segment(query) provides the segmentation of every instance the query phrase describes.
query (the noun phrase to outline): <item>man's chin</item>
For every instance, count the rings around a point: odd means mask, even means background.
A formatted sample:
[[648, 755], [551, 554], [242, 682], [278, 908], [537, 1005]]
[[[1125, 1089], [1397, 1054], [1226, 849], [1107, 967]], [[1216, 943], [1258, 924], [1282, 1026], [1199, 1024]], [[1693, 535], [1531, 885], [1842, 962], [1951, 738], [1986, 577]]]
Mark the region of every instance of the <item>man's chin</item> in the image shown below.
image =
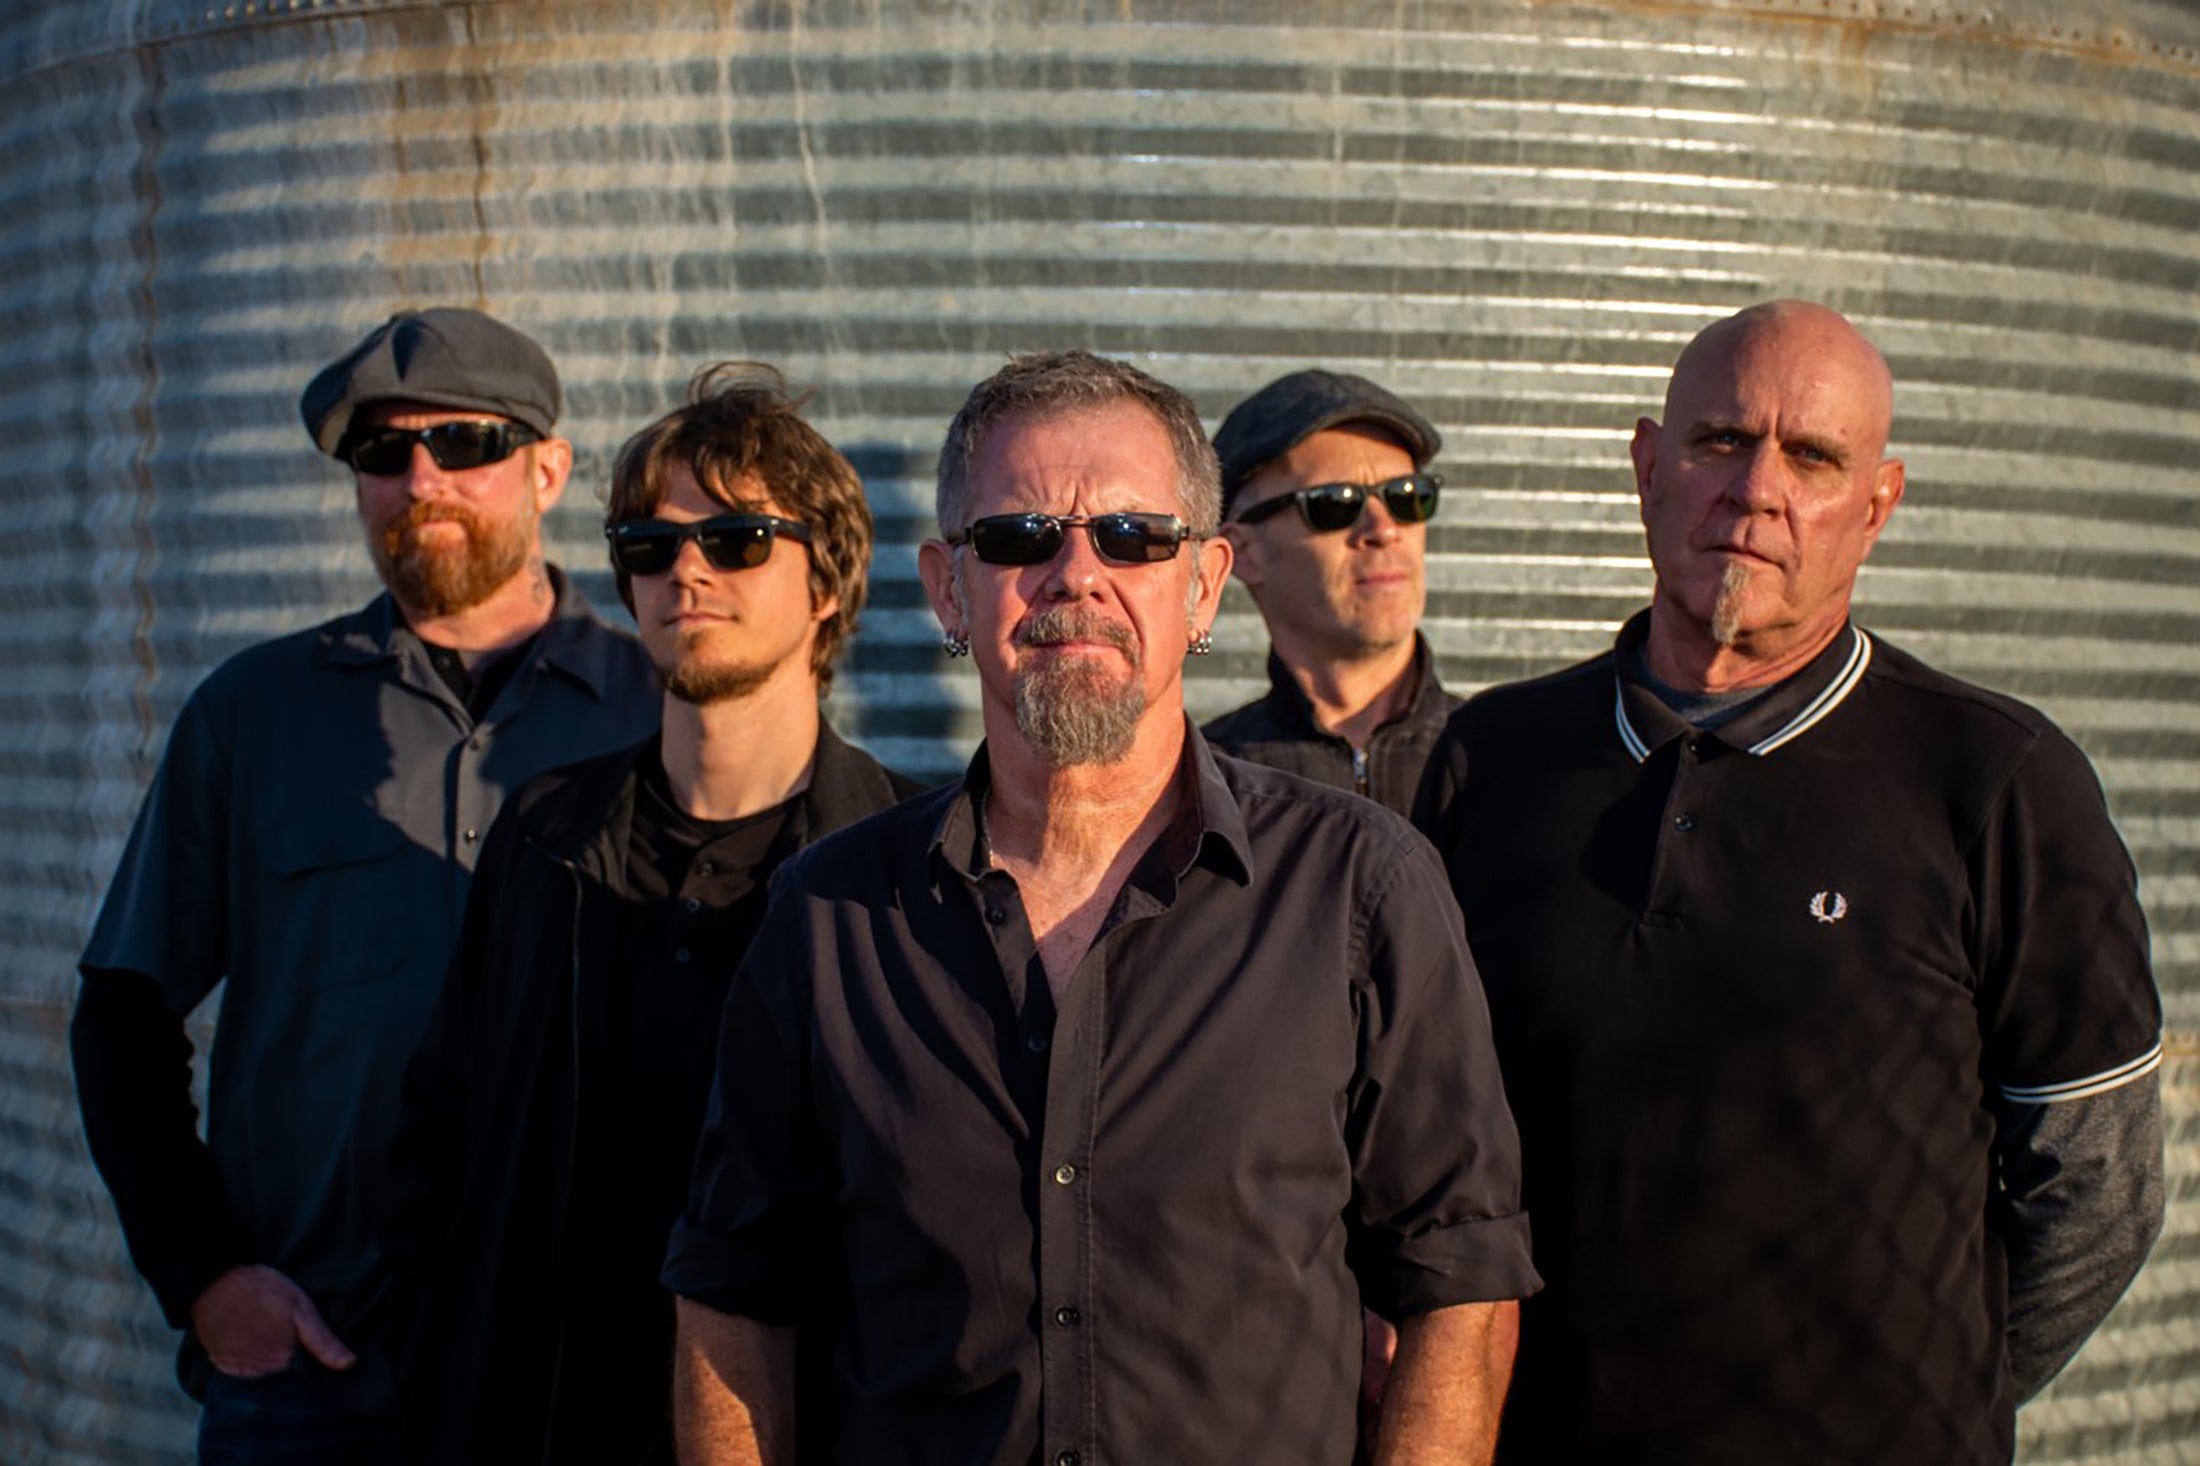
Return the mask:
[[1418, 620], [1385, 616], [1381, 617], [1363, 617], [1343, 624], [1338, 644], [1346, 660], [1357, 662], [1375, 661], [1392, 655], [1413, 643]]
[[382, 581], [409, 611], [436, 617], [455, 615], [475, 608], [488, 600], [504, 582], [490, 583], [487, 577], [478, 575], [462, 556], [447, 565], [417, 555], [383, 570]]
[[1725, 562], [1714, 598], [1708, 623], [1712, 641], [1719, 647], [1730, 650], [1736, 647], [1752, 628], [1751, 595], [1752, 568], [1749, 563], [1737, 558]]
[[668, 666], [660, 664], [658, 669], [665, 691], [680, 702], [701, 706], [740, 700], [753, 694], [769, 680], [775, 668], [769, 665], [723, 662], [695, 656], [681, 656]]
[[1045, 761], [1056, 767], [1117, 764], [1130, 755], [1147, 702], [1134, 670], [1126, 676], [1110, 676], [1083, 660], [1055, 662], [1019, 680], [1015, 693], [1015, 714], [1019, 731]]

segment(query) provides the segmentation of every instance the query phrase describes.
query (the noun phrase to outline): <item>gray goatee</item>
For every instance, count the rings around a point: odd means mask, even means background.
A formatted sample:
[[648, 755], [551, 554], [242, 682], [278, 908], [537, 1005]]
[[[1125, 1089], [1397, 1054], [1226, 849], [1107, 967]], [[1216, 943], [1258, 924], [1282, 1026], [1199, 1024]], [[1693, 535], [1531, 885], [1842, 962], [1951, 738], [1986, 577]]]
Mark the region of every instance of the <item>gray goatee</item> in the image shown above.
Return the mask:
[[1741, 635], [1742, 599], [1751, 578], [1749, 569], [1738, 561], [1728, 561], [1723, 569], [1720, 584], [1716, 593], [1711, 623], [1711, 632], [1714, 642], [1722, 648], [1732, 649]]
[[1056, 767], [1119, 763], [1129, 754], [1146, 702], [1139, 651], [1129, 630], [1096, 615], [1062, 608], [1035, 613], [1021, 626], [1015, 639], [1018, 646], [1043, 646], [1075, 639], [1101, 641], [1122, 651], [1129, 660], [1129, 677], [1117, 680], [1084, 658], [1051, 658], [1018, 675], [1013, 690], [1017, 729], [1046, 762]]

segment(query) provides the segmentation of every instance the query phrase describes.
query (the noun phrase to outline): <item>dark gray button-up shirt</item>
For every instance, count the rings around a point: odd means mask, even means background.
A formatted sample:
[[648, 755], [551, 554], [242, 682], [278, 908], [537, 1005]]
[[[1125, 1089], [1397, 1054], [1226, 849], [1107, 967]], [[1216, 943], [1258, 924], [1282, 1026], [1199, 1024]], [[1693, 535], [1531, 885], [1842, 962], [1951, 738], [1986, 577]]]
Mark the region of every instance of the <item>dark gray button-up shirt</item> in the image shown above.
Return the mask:
[[[179, 1020], [226, 979], [210, 1069], [207, 1139], [246, 1255], [292, 1275], [337, 1322], [370, 1286], [374, 1255], [367, 1228], [388, 1193], [385, 1156], [396, 1125], [399, 1077], [441, 986], [481, 839], [506, 793], [550, 767], [641, 740], [656, 727], [660, 700], [639, 643], [603, 624], [561, 576], [557, 610], [479, 723], [454, 696], [386, 594], [355, 614], [245, 650], [208, 676], [181, 712], [82, 959], [82, 967], [150, 976]], [[126, 1214], [132, 1249], [174, 1317], [196, 1278], [209, 1218]]]
[[1362, 1302], [1392, 1316], [1523, 1295], [1537, 1286], [1516, 1191], [1519, 1163], [1478, 985], [1436, 853], [1401, 820], [1368, 802], [1212, 753], [1195, 733], [1187, 739], [1183, 813], [1134, 872], [1056, 1012], [1015, 881], [989, 864], [976, 810], [989, 781], [983, 750], [964, 781], [843, 831], [789, 861], [729, 1002], [689, 1215], [675, 1231], [664, 1279], [677, 1291], [725, 1312], [785, 1325], [845, 1283], [837, 1318], [840, 1460], [1347, 1462], [1352, 1454]]

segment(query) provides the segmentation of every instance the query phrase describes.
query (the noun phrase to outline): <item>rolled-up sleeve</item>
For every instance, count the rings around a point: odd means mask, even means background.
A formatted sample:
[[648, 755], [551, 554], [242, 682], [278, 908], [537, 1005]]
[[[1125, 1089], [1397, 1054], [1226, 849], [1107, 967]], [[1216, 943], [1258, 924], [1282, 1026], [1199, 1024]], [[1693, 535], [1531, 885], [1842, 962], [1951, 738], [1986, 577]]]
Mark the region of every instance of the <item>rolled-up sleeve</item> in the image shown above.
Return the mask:
[[732, 986], [722, 1015], [716, 1072], [697, 1151], [687, 1211], [672, 1231], [661, 1280], [670, 1291], [722, 1312], [774, 1325], [797, 1324], [827, 1273], [821, 1271], [829, 1258], [833, 1169], [815, 1122], [809, 1077], [809, 958], [805, 924], [806, 901], [782, 878]]
[[1388, 1317], [1410, 1316], [1461, 1303], [1524, 1297], [1541, 1287], [1532, 1260], [1528, 1219], [1520, 1205], [1520, 1145], [1493, 1048], [1488, 1011], [1454, 898], [1435, 851], [1416, 835], [1409, 839], [1388, 881], [1372, 892], [1364, 940], [1364, 978], [1355, 984], [1360, 1048], [1347, 1122], [1354, 1181], [1348, 1256], [1368, 1307]]

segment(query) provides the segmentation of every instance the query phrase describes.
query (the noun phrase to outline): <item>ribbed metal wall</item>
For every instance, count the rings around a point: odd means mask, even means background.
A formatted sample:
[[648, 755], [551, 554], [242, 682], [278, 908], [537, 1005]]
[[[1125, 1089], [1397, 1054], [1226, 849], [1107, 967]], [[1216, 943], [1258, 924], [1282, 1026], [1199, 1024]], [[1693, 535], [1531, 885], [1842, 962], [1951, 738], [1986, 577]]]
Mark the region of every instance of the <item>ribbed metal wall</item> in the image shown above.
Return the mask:
[[[62, 1039], [75, 957], [168, 721], [199, 676], [238, 646], [353, 605], [373, 589], [341, 474], [309, 453], [290, 406], [309, 371], [399, 304], [478, 302], [536, 329], [566, 369], [582, 463], [556, 539], [569, 563], [595, 564], [591, 511], [609, 450], [709, 357], [757, 355], [821, 385], [819, 413], [871, 483], [885, 532], [867, 624], [833, 705], [841, 724], [916, 772], [954, 768], [977, 735], [972, 683], [940, 663], [912, 569], [937, 437], [963, 391], [1013, 349], [1076, 344], [1140, 358], [1218, 416], [1271, 374], [1316, 360], [1374, 374], [1421, 403], [1446, 431], [1447, 511], [1434, 531], [1430, 630], [1459, 688], [1536, 671], [1595, 650], [1648, 586], [1623, 446], [1680, 343], [1711, 316], [1778, 293], [1822, 298], [1854, 315], [1893, 358], [1911, 494], [1865, 580], [1867, 623], [1945, 666], [2047, 706], [2096, 757], [2140, 866], [2173, 1021], [2171, 1230], [2130, 1301], [2023, 1427], [2027, 1461], [2200, 1460], [2200, 508], [2200, 11], [2190, 2], [1931, 4], [1899, 0], [1603, 5], [1235, 0], [704, 5], [605, 3], [413, 6], [321, 0], [37, 4], [0, 4], [0, 487], [0, 942], [0, 1454], [34, 1462], [182, 1460], [190, 1415], [167, 1381], [167, 1336], [126, 1264], [78, 1135]], [[1236, 596], [1193, 697], [1214, 712], [1256, 692], [1264, 637]]]

